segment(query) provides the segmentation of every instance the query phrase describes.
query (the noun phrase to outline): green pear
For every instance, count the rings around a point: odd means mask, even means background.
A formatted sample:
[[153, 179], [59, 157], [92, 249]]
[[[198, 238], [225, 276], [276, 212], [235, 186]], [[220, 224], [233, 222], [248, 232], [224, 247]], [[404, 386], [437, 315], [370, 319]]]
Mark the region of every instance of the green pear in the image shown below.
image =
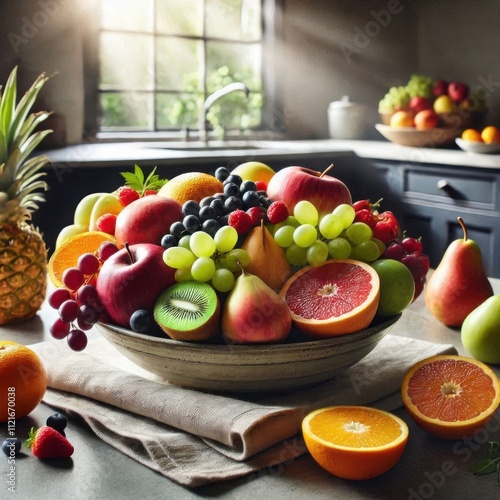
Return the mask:
[[462, 219], [457, 217], [464, 233], [464, 238], [453, 241], [448, 247], [439, 264], [425, 286], [425, 302], [428, 309], [438, 320], [450, 327], [460, 327], [467, 315], [488, 298], [493, 295], [493, 291], [485, 271], [480, 248], [474, 241], [468, 238], [467, 229]]
[[486, 300], [470, 313], [465, 319], [462, 325], [461, 332], [461, 338], [464, 348], [475, 358], [485, 363], [494, 364], [500, 364], [500, 295], [493, 295]]

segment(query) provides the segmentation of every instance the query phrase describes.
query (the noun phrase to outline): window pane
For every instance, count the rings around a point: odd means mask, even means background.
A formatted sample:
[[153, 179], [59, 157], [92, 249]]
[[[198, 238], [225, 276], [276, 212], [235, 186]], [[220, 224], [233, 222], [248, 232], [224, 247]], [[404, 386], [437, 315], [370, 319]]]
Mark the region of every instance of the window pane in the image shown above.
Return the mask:
[[101, 33], [101, 41], [100, 56], [101, 60], [100, 89], [152, 89], [154, 84], [152, 63], [153, 59], [153, 37], [146, 35], [111, 33]]
[[151, 96], [147, 93], [119, 93], [109, 92], [100, 95], [101, 117], [101, 129], [122, 129], [145, 130], [152, 130], [154, 126], [151, 118], [153, 115]]
[[203, 98], [201, 94], [177, 94], [161, 93], [157, 95], [156, 103], [157, 107], [157, 115], [156, 117], [158, 129], [180, 129], [188, 127], [193, 128], [198, 128], [201, 111], [203, 102]]
[[182, 6], [181, 8], [179, 0], [156, 0], [156, 29], [159, 34], [172, 34], [194, 36], [203, 36], [203, 0], [182, 0]]
[[260, 40], [261, 36], [261, 0], [206, 0], [206, 36], [211, 37], [224, 38], [236, 40], [255, 41]]
[[203, 64], [203, 43], [199, 40], [193, 40], [171, 37], [159, 37], [156, 41], [156, 82], [159, 88], [165, 90], [173, 90], [198, 91], [203, 89], [203, 84], [201, 79]]
[[139, 2], [136, 0], [102, 0], [101, 21], [101, 25], [103, 29], [132, 31], [143, 31], [152, 32], [153, 28], [153, 0], [142, 0]]

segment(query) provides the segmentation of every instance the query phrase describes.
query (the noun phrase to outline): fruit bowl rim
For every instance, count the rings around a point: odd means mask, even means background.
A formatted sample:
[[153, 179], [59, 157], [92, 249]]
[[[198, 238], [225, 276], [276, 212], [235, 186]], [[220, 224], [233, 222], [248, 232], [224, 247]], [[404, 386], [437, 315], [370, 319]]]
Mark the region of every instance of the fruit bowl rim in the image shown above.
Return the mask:
[[454, 140], [459, 147], [459, 148], [465, 151], [480, 154], [491, 154], [495, 153], [500, 152], [500, 143], [494, 143], [488, 144], [483, 142], [473, 141], [468, 141], [458, 137]]
[[[459, 128], [445, 127], [436, 127], [423, 130], [419, 130], [414, 127], [392, 127], [388, 125], [378, 123], [374, 126], [382, 136], [390, 142], [403, 146], [420, 147], [436, 147], [450, 144], [455, 139], [462, 134], [463, 129]], [[440, 133], [443, 137], [432, 140], [432, 136]], [[415, 138], [415, 143], [409, 145], [407, 142], [411, 138]], [[400, 142], [398, 137], [402, 139]]]

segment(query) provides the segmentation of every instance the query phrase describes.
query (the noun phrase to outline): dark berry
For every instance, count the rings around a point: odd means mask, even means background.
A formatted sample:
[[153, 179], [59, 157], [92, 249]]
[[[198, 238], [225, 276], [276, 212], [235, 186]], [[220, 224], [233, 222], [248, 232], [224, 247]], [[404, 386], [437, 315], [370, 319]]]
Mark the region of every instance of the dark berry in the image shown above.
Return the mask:
[[3, 442], [2, 446], [2, 450], [7, 457], [16, 457], [21, 448], [21, 444], [22, 444], [20, 439], [16, 437], [17, 438], [9, 437], [11, 438], [6, 438]]
[[248, 208], [255, 207], [260, 205], [260, 200], [259, 196], [256, 191], [248, 191], [243, 194], [242, 199], [244, 207], [248, 209]]
[[214, 197], [215, 196], [207, 196], [201, 200], [199, 204], [201, 208], [202, 207], [209, 206], [212, 201], [213, 201]]
[[209, 234], [213, 237], [217, 231], [220, 227], [220, 225], [216, 219], [208, 219], [202, 223], [202, 231], [203, 231]]
[[205, 206], [207, 207], [202, 207], [200, 210], [199, 216], [200, 220], [202, 223], [207, 220], [211, 219], [215, 219], [217, 216], [215, 209], [210, 206]]
[[184, 203], [182, 207], [182, 214], [185, 216], [189, 215], [193, 215], [197, 216], [199, 212], [200, 208], [199, 204], [195, 201], [193, 200], [189, 200]]
[[178, 240], [186, 230], [186, 229], [182, 222], [178, 221], [173, 223], [170, 227], [170, 234], [172, 235]]
[[230, 174], [229, 170], [225, 167], [220, 167], [215, 170], [215, 176], [218, 181], [223, 182], [229, 177]]
[[224, 183], [224, 185], [228, 183], [233, 183], [237, 185], [239, 189], [239, 187], [242, 183], [243, 182], [241, 177], [238, 175], [234, 174], [230, 174], [227, 178]]
[[214, 199], [210, 205], [210, 207], [214, 209], [216, 216], [224, 215], [226, 213], [226, 209], [224, 205], [224, 201], [220, 199]]
[[54, 413], [47, 418], [46, 425], [53, 428], [62, 434], [64, 434], [64, 431], [67, 426], [67, 417], [64, 415], [60, 413]]
[[178, 240], [171, 234], [167, 234], [162, 237], [161, 244], [161, 246], [165, 249], [167, 249], [174, 246], [177, 246], [178, 242]]
[[233, 196], [237, 197], [240, 196], [240, 189], [238, 185], [234, 183], [226, 183], [224, 186], [224, 194], [228, 197]]
[[225, 214], [225, 215], [220, 216], [216, 219], [219, 224], [220, 227], [227, 226], [228, 224], [229, 214]]
[[226, 200], [224, 204], [228, 213], [232, 212], [238, 209], [242, 209], [243, 207], [243, 203], [241, 199], [235, 196], [231, 196], [226, 199]]
[[133, 331], [140, 333], [146, 333], [150, 330], [152, 326], [154, 321], [152, 315], [149, 311], [142, 309], [136, 311], [131, 315], [130, 322], [130, 326]]
[[198, 216], [190, 214], [190, 215], [185, 216], [182, 222], [187, 231], [192, 234], [193, 233], [199, 230], [201, 226], [201, 222]]
[[241, 184], [240, 189], [241, 193], [245, 193], [249, 191], [257, 191], [257, 187], [255, 182], [251, 181], [245, 181]]

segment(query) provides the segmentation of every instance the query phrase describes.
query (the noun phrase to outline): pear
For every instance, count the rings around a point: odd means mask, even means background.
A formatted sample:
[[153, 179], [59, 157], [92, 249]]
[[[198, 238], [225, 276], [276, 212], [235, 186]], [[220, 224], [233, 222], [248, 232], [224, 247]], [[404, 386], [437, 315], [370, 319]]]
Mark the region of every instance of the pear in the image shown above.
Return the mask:
[[465, 319], [462, 325], [461, 332], [461, 337], [462, 343], [466, 350], [475, 358], [485, 363], [494, 364], [500, 364], [500, 295], [493, 295], [487, 299], [470, 313]]
[[425, 303], [431, 314], [444, 324], [451, 327], [460, 327], [467, 315], [493, 294], [492, 288], [485, 271], [480, 249], [476, 243], [467, 237], [467, 229], [462, 219], [458, 216], [458, 221], [462, 227], [464, 234], [464, 238], [453, 241], [448, 247], [441, 261], [425, 286]]
[[275, 241], [273, 237], [265, 225], [263, 220], [260, 225], [253, 228], [248, 234], [241, 247], [248, 253], [251, 262], [245, 267], [248, 272], [257, 276], [273, 290], [279, 292], [282, 286], [292, 274], [292, 266], [287, 260], [284, 250]]
[[291, 314], [285, 301], [260, 278], [242, 269], [242, 273], [237, 279], [233, 288], [225, 301], [222, 314], [221, 327], [223, 335], [228, 342], [239, 344], [274, 343], [283, 342], [288, 336], [291, 330], [292, 323]]

